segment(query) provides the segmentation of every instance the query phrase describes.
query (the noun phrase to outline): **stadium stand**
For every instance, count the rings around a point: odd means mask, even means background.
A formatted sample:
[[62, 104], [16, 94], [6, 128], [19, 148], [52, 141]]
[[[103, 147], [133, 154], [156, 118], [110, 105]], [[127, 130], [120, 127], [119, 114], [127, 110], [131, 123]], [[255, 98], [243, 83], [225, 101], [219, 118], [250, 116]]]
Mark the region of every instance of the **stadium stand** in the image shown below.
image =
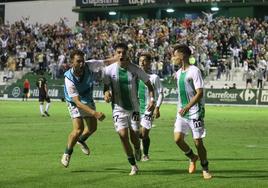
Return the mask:
[[[1, 49], [0, 54], [1, 58], [0, 67], [0, 84], [8, 84], [20, 78], [29, 71], [36, 75], [40, 71], [46, 71], [50, 76], [54, 80], [61, 78], [63, 74], [69, 67], [68, 61], [70, 49], [77, 48], [83, 50], [88, 58], [104, 59], [113, 53], [113, 43], [120, 41], [127, 42], [130, 49], [130, 56], [134, 57], [133, 62], [138, 63], [136, 58], [142, 52], [146, 51], [151, 53], [154, 59], [152, 66], [152, 71], [160, 75], [163, 79], [172, 75], [176, 69], [173, 65], [171, 60], [172, 46], [177, 43], [187, 43], [191, 47], [193, 54], [192, 58], [195, 65], [201, 69], [206, 81], [206, 87], [223, 88], [225, 84], [230, 85], [236, 83], [238, 88], [245, 88], [245, 75], [250, 69], [255, 76], [252, 80], [256, 82], [256, 76], [257, 70], [262, 70], [264, 83], [267, 78], [268, 46], [268, 39], [267, 35], [268, 25], [267, 21], [252, 18], [224, 17], [218, 16], [208, 23], [206, 17], [193, 19], [176, 19], [172, 18], [160, 19], [144, 19], [140, 17], [127, 20], [122, 19], [114, 20], [109, 20], [79, 21], [72, 27], [67, 26], [62, 18], [58, 23], [52, 24], [29, 24], [29, 18], [24, 18], [13, 24], [5, 23], [1, 28], [0, 44]], [[4, 83], [3, 78], [7, 69], [14, 71], [14, 78], [13, 78]], [[13, 63], [9, 63], [9, 59], [13, 57], [15, 59]], [[265, 82], [263, 87], [267, 87]]]

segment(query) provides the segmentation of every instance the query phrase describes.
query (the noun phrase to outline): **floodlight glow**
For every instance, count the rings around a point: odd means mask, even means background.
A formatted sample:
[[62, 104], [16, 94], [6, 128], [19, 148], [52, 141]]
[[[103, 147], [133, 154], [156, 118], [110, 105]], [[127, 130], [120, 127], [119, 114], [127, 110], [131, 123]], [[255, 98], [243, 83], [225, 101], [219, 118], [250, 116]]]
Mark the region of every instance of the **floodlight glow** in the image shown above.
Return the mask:
[[112, 16], [118, 14], [114, 11], [110, 11], [109, 14], [110, 15]]
[[170, 8], [165, 10], [167, 11], [165, 12], [172, 13], [176, 10]]
[[219, 11], [219, 7], [211, 7], [211, 11]]

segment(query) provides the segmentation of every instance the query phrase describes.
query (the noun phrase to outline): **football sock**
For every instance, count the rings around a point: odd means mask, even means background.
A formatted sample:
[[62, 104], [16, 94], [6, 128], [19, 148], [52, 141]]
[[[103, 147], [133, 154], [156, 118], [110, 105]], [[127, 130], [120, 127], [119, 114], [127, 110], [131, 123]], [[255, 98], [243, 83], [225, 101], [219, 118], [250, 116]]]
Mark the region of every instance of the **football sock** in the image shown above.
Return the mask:
[[201, 163], [200, 163], [203, 169], [203, 171], [208, 171], [208, 165], [209, 163], [206, 159], [205, 161], [201, 161]]
[[50, 103], [47, 103], [46, 106], [46, 112], [48, 112], [50, 105]]
[[192, 159], [194, 156], [194, 154], [191, 148], [189, 151], [185, 152], [185, 154], [188, 158]]
[[143, 149], [143, 151], [144, 155], [148, 155], [150, 143], [150, 138], [148, 137], [149, 138], [142, 139]]
[[71, 155], [73, 153], [73, 149], [69, 149], [67, 146], [64, 153], [67, 154]]
[[43, 115], [44, 114], [43, 109], [43, 105], [40, 105], [40, 113]]
[[128, 160], [131, 165], [135, 165], [136, 163], [134, 156], [128, 156]]

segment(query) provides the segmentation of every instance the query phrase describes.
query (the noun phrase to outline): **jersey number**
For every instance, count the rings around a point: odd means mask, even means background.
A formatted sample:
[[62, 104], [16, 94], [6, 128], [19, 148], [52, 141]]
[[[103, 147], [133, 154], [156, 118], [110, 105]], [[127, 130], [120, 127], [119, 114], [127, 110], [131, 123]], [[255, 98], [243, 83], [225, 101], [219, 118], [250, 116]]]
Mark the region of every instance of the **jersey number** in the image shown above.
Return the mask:
[[202, 120], [198, 120], [194, 119], [193, 122], [194, 128], [198, 128], [203, 127], [203, 121]]
[[152, 120], [152, 115], [149, 115], [145, 114], [144, 117], [145, 120], [150, 121]]
[[119, 115], [114, 115], [113, 118], [115, 122], [117, 122]]
[[135, 121], [139, 121], [140, 120], [140, 116], [139, 112], [133, 112], [132, 115], [132, 120]]

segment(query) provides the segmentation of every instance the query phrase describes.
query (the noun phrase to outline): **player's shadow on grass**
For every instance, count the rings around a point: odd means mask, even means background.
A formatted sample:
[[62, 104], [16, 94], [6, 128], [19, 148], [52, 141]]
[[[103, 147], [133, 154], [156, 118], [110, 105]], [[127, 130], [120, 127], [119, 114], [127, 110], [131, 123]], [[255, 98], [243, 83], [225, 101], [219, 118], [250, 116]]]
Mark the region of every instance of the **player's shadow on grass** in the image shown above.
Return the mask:
[[[215, 174], [214, 178], [220, 178], [224, 179], [233, 178], [250, 178], [254, 179], [258, 178], [259, 179], [263, 179], [267, 180], [268, 176], [268, 171], [264, 170], [247, 170], [238, 169], [234, 170], [212, 170], [212, 173]], [[229, 175], [220, 175], [222, 174], [231, 174]]]
[[182, 174], [186, 174], [186, 170], [182, 169], [184, 170], [176, 169], [160, 169], [144, 170], [142, 169], [140, 172], [140, 174], [145, 175], [173, 175]]
[[86, 172], [99, 173], [110, 172], [125, 173], [129, 173], [130, 170], [117, 168], [105, 168], [103, 169], [96, 170], [92, 169], [88, 169], [74, 170], [70, 172], [75, 173], [86, 173], [84, 172], [88, 173]]
[[264, 158], [211, 158], [208, 160], [213, 161], [260, 161], [265, 160], [265, 161], [268, 159]]
[[[139, 174], [148, 175], [168, 175], [185, 174], [186, 172], [185, 170], [171, 169], [154, 169], [150, 170], [140, 169]], [[73, 173], [114, 173], [125, 174], [129, 173], [130, 170], [129, 169], [113, 168], [105, 168], [103, 169], [96, 170], [90, 169], [86, 169], [76, 170], [70, 171]]]
[[166, 161], [164, 162], [173, 161], [178, 161], [176, 162], [183, 161], [187, 161], [187, 159], [183, 159], [174, 158], [170, 159], [154, 159], [151, 161]]

